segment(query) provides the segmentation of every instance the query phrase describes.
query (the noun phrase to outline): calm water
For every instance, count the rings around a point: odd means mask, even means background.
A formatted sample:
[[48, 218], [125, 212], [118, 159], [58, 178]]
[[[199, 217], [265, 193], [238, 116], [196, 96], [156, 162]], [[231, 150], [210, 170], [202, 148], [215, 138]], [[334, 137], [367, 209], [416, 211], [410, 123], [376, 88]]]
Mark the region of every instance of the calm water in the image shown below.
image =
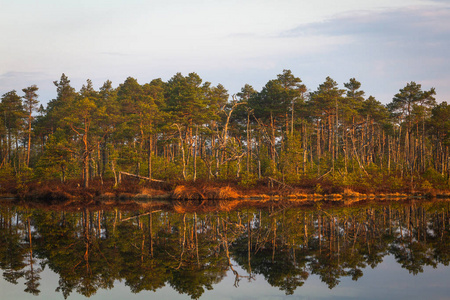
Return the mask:
[[217, 207], [200, 205], [193, 203], [136, 210], [83, 208], [63, 210], [37, 209], [6, 205], [0, 206], [0, 299], [7, 299], [124, 299], [373, 299], [450, 299], [450, 202], [370, 203], [354, 206], [325, 207], [322, 203], [311, 207], [296, 207], [286, 204], [268, 204], [258, 207], [233, 205], [237, 202], [220, 202]]

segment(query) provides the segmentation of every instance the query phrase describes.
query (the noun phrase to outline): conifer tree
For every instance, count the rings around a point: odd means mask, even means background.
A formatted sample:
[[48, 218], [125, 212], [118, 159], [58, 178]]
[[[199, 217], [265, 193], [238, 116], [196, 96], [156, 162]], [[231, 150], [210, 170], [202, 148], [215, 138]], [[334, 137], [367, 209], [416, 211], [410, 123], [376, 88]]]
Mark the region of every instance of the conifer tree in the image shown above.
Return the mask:
[[20, 138], [19, 134], [20, 134], [25, 114], [22, 103], [22, 98], [18, 96], [15, 90], [13, 90], [4, 94], [1, 99], [0, 108], [1, 119], [4, 127], [6, 131], [7, 147], [6, 155], [4, 159], [11, 164], [13, 155], [12, 150], [12, 145], [14, 137], [16, 144], [16, 161], [18, 165], [15, 167], [20, 167], [20, 160], [18, 145], [18, 141]]
[[33, 119], [32, 113], [37, 110], [37, 104], [39, 103], [37, 99], [38, 96], [36, 92], [39, 88], [35, 85], [33, 85], [29, 87], [21, 90], [26, 94], [23, 97], [24, 101], [24, 105], [26, 110], [27, 116], [27, 132], [28, 136], [27, 149], [27, 157], [26, 164], [28, 167], [30, 162], [31, 146], [32, 124]]

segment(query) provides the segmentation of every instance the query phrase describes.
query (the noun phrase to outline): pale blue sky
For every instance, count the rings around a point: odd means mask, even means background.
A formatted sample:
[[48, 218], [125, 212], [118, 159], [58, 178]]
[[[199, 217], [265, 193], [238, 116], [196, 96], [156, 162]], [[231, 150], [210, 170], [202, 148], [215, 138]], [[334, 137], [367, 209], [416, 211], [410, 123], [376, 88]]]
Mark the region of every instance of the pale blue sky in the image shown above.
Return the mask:
[[166, 81], [177, 72], [197, 72], [203, 80], [223, 84], [231, 94], [237, 93], [244, 84], [252, 84], [258, 91], [267, 81], [289, 68], [313, 91], [329, 75], [341, 85], [352, 77], [360, 80], [367, 96], [372, 95], [384, 104], [390, 102], [393, 95], [409, 81], [420, 82], [425, 90], [435, 86], [438, 101], [450, 101], [450, 1], [428, 0], [317, 0], [313, 1], [295, 0], [190, 0], [157, 1], [141, 0], [0, 0], [0, 94], [38, 84], [41, 103], [45, 103], [56, 96], [56, 90], [52, 82], [59, 79], [64, 71], [77, 91], [89, 77], [97, 88], [109, 78], [115, 87], [129, 76], [135, 77], [142, 84], [159, 77]]

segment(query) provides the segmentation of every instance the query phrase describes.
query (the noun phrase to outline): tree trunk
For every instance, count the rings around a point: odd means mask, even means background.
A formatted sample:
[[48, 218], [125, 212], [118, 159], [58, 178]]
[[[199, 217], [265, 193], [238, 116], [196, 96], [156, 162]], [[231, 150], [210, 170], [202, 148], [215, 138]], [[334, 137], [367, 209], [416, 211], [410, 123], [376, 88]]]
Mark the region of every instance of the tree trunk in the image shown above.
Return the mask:
[[29, 167], [30, 158], [31, 148], [31, 116], [31, 112], [28, 119], [28, 136], [27, 151], [27, 155], [26, 166]]
[[87, 120], [84, 121], [85, 125], [83, 137], [82, 137], [84, 145], [83, 164], [84, 176], [84, 180], [83, 184], [84, 188], [88, 188], [89, 186], [89, 156], [88, 137], [88, 124]]
[[149, 137], [149, 141], [148, 158], [148, 172], [147, 176], [148, 178], [152, 178], [152, 153], [153, 141], [153, 137], [150, 133]]
[[196, 181], [197, 173], [197, 155], [199, 139], [198, 136], [198, 126], [196, 126], [196, 131], [195, 144], [193, 148], [193, 166], [194, 172], [193, 177], [193, 181]]
[[84, 180], [83, 184], [84, 188], [88, 188], [89, 186], [89, 154], [87, 140], [87, 136], [86, 133], [83, 137], [84, 142], [85, 146], [83, 157], [83, 162], [84, 176]]
[[317, 167], [317, 171], [318, 177], [320, 174], [320, 169], [321, 151], [321, 140], [320, 142], [321, 136], [321, 130], [320, 121], [318, 121], [317, 124], [317, 162], [318, 160]]
[[250, 162], [251, 148], [250, 131], [250, 114], [248, 111], [247, 116], [247, 167], [247, 174], [251, 173], [250, 172]]
[[271, 115], [271, 156], [272, 172], [275, 172], [276, 168], [276, 154], [275, 141], [276, 143], [275, 134], [275, 127], [274, 120], [272, 112], [271, 111], [270, 117]]
[[183, 166], [182, 173], [183, 179], [185, 180], [187, 179], [186, 172], [186, 160], [184, 146], [184, 142], [182, 134], [181, 128], [177, 123], [176, 125], [177, 127], [179, 132], [179, 136], [180, 142], [179, 140], [180, 150], [182, 153], [182, 168]]

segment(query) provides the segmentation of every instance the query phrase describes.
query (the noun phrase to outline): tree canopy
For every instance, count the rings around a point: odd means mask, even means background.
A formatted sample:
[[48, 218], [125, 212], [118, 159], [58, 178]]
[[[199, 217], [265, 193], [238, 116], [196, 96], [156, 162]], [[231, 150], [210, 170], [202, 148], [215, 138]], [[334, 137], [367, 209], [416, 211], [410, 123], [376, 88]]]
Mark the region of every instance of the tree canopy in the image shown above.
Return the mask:
[[[117, 177], [117, 172], [122, 171], [157, 179], [184, 180], [210, 179], [233, 180], [246, 185], [268, 176], [289, 184], [299, 184], [306, 179], [328, 177], [344, 187], [369, 185], [375, 177], [390, 176], [404, 180], [412, 191], [426, 179], [436, 188], [447, 189], [450, 172], [448, 129], [445, 125], [450, 116], [445, 102], [437, 104], [435, 99], [436, 89], [422, 90], [421, 84], [409, 82], [394, 95], [391, 102], [385, 106], [372, 96], [366, 96], [359, 81], [353, 77], [340, 88], [339, 84], [329, 76], [314, 91], [309, 91], [302, 81], [289, 70], [285, 70], [258, 90], [245, 83], [237, 95], [231, 95], [222, 84], [214, 86], [196, 73], [176, 74], [166, 82], [158, 78], [142, 84], [130, 76], [116, 88], [107, 80], [97, 91], [89, 79], [78, 92], [70, 85], [70, 79], [64, 74], [55, 83], [57, 97], [37, 110], [38, 87], [34, 85], [22, 89], [24, 96], [19, 96], [15, 90], [3, 93], [0, 105], [0, 168], [12, 168], [16, 177], [24, 173], [42, 174], [46, 172], [57, 178], [82, 178], [86, 188], [91, 180]], [[431, 173], [440, 175], [439, 179], [426, 177]], [[53, 156], [54, 164], [48, 162]]]

